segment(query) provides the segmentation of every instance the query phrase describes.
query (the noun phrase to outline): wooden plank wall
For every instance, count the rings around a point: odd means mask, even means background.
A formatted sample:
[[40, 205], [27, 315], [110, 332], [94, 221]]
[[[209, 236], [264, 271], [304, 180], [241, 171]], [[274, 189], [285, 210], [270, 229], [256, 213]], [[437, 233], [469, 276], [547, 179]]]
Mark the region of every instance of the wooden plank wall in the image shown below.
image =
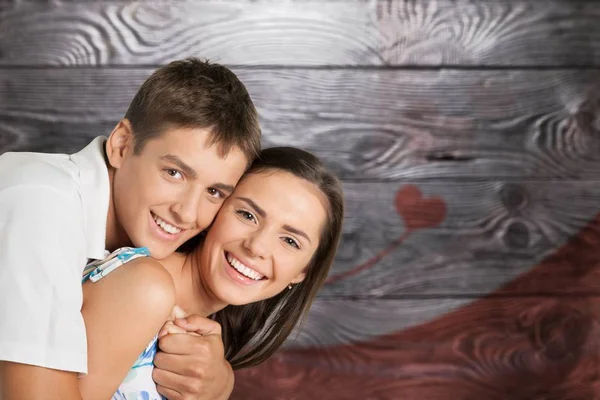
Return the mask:
[[76, 151], [98, 134], [107, 134], [123, 113], [140, 83], [158, 66], [185, 56], [207, 57], [232, 67], [247, 85], [259, 109], [265, 134], [264, 145], [294, 145], [317, 153], [343, 178], [348, 210], [343, 241], [332, 274], [301, 329], [269, 363], [237, 373], [234, 399], [525, 399], [600, 399], [598, 371], [599, 342], [600, 230], [600, 3], [594, 0], [415, 0], [159, 1], [62, 1], [6, 0], [0, 3], [0, 150]]

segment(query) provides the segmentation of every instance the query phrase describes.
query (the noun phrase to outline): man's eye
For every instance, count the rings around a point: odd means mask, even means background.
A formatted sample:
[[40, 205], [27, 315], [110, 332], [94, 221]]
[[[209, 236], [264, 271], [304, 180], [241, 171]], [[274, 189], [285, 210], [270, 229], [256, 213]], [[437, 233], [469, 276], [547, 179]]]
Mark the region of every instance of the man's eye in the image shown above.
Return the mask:
[[166, 169], [167, 174], [172, 177], [176, 179], [181, 179], [183, 178], [183, 174], [179, 171], [174, 169]]
[[211, 188], [209, 188], [208, 191], [211, 196], [219, 198], [224, 198], [226, 197], [224, 193], [221, 191], [217, 189]]

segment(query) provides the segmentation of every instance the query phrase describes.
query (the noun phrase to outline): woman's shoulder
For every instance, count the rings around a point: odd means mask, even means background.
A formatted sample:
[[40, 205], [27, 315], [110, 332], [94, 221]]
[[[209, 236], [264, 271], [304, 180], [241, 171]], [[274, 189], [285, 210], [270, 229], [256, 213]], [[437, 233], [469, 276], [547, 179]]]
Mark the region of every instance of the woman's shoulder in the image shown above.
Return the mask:
[[129, 296], [136, 295], [142, 295], [147, 301], [166, 302], [174, 306], [175, 302], [175, 288], [173, 280], [170, 274], [159, 261], [153, 259], [148, 257], [143, 257], [130, 261], [123, 270], [123, 279], [132, 284], [135, 288], [129, 294]]
[[175, 304], [176, 299], [174, 282], [170, 274], [160, 262], [149, 257], [140, 257], [128, 261], [96, 281], [87, 281], [84, 285], [84, 302], [102, 299], [108, 294], [117, 295], [117, 299], [113, 299], [126, 309], [143, 314], [147, 313], [155, 315], [169, 314]]
[[115, 391], [135, 361], [153, 339], [170, 316], [175, 303], [175, 288], [171, 276], [161, 263], [148, 257], [141, 257], [134, 259], [128, 259], [115, 268], [98, 269], [93, 279], [87, 280], [83, 285], [84, 298], [82, 312], [85, 321], [88, 340], [88, 375], [80, 382], [82, 393], [93, 394], [94, 398], [109, 398]]

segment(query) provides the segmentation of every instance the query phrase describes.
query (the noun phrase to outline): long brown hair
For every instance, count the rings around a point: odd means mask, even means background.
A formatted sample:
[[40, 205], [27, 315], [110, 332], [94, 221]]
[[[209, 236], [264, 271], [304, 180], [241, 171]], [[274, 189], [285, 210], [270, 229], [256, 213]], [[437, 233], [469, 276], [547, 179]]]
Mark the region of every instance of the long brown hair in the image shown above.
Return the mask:
[[339, 180], [327, 171], [323, 163], [315, 156], [305, 151], [290, 147], [276, 147], [263, 150], [246, 173], [250, 174], [273, 170], [286, 171], [315, 185], [328, 201], [327, 220], [322, 231], [318, 247], [307, 267], [305, 280], [271, 298], [242, 306], [229, 306], [214, 314], [212, 318], [221, 324], [226, 358], [234, 369], [254, 366], [264, 361], [277, 350], [293, 330], [296, 325], [307, 313], [318, 291], [324, 283], [334, 259], [341, 236], [344, 208], [343, 191]]

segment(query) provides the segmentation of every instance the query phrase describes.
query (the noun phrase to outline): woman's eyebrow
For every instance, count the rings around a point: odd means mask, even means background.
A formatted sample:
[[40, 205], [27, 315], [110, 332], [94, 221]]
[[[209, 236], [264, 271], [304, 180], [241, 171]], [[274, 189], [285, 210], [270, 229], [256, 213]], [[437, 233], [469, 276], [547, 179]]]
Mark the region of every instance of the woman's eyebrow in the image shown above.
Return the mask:
[[263, 218], [265, 218], [267, 215], [265, 211], [261, 208], [252, 200], [248, 198], [244, 197], [239, 197], [237, 198], [245, 202], [252, 208]]
[[[238, 199], [243, 201], [249, 205], [253, 209], [263, 218], [266, 218], [267, 214], [264, 210], [257, 205], [254, 201], [249, 198], [245, 197], [238, 197]], [[284, 225], [284, 229], [289, 232], [303, 237], [310, 243], [312, 243], [309, 237], [306, 233], [299, 229], [293, 227], [289, 225]]]
[[300, 230], [289, 225], [284, 225], [284, 229], [289, 232], [303, 237], [310, 243], [312, 243], [310, 239], [307, 234]]

